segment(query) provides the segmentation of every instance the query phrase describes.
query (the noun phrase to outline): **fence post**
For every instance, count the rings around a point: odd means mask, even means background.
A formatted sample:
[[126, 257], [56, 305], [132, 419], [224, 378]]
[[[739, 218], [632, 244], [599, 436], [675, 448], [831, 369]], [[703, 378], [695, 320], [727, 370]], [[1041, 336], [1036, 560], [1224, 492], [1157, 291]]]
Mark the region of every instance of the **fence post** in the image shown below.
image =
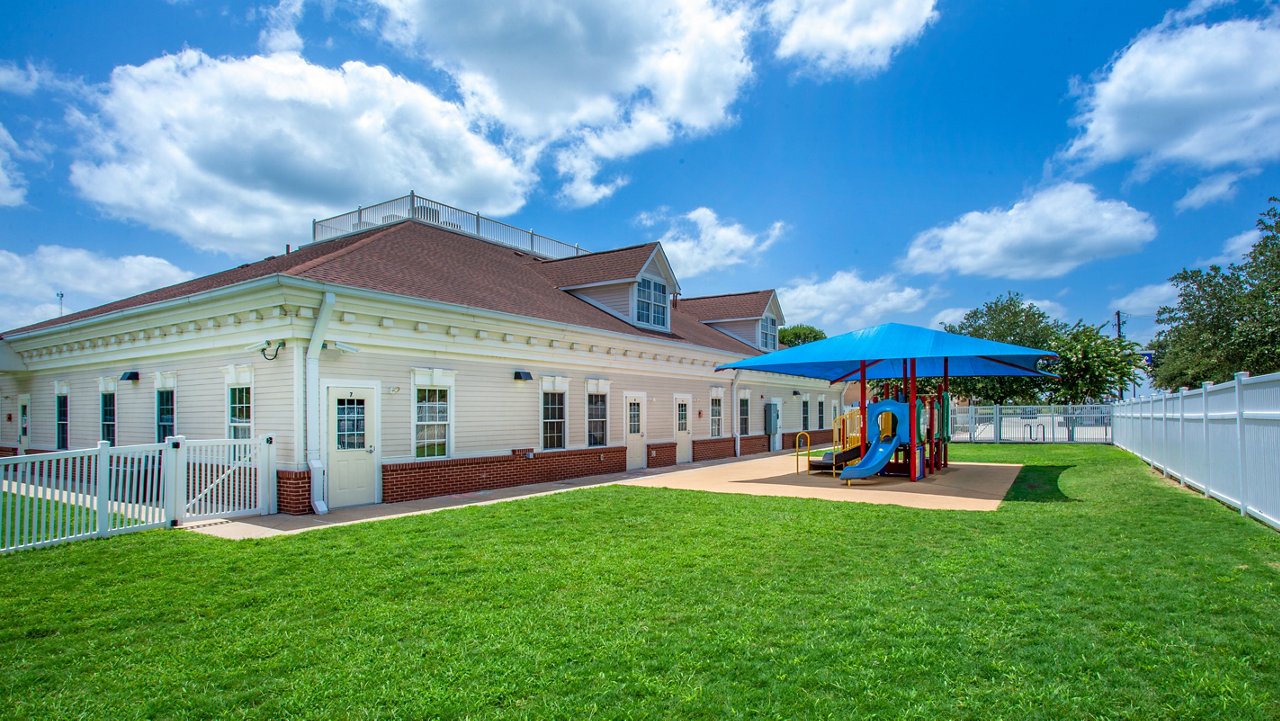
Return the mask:
[[1162, 465], [1162, 475], [1167, 478], [1169, 477], [1169, 454], [1168, 431], [1169, 422], [1167, 405], [1168, 399], [1168, 393], [1162, 393], [1160, 397], [1161, 399], [1161, 422], [1162, 440], [1161, 453], [1163, 458]]
[[111, 472], [110, 463], [110, 444], [106, 441], [99, 441], [97, 445], [96, 462], [96, 505], [97, 537], [107, 537], [110, 527], [110, 495], [109, 488]]
[[272, 471], [273, 465], [271, 457], [274, 448], [272, 436], [264, 436], [259, 438], [256, 461], [256, 468], [258, 499], [258, 505], [263, 516], [273, 512], [273, 507], [271, 488], [275, 485]]
[[1001, 405], [997, 404], [993, 406], [993, 427], [994, 443], [1001, 443], [1002, 428]]
[[1179, 403], [1179, 476], [1180, 484], [1185, 487], [1187, 471], [1185, 437], [1185, 400], [1187, 388], [1185, 386], [1180, 388], [1178, 393]]
[[1236, 418], [1238, 469], [1240, 487], [1239, 498], [1241, 516], [1247, 516], [1248, 505], [1247, 498], [1247, 470], [1246, 457], [1244, 401], [1243, 391], [1245, 379], [1249, 378], [1249, 372], [1237, 372], [1234, 377], [1234, 395]]
[[185, 435], [171, 437], [170, 449], [173, 456], [173, 482], [169, 489], [173, 500], [174, 515], [171, 520], [171, 525], [178, 524], [185, 520], [189, 479], [188, 454]]
[[1210, 451], [1210, 432], [1209, 391], [1213, 382], [1202, 382], [1202, 389], [1203, 444], [1203, 451], [1205, 462], [1204, 493], [1206, 497], [1210, 497], [1211, 480], [1213, 463], [1209, 455]]

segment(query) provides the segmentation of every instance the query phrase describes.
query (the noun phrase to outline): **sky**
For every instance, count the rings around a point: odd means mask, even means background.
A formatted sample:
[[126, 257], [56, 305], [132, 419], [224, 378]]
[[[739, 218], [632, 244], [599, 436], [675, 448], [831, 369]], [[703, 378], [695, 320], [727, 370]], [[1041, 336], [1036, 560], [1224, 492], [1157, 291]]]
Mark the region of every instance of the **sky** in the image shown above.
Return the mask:
[[1176, 297], [1166, 279], [1181, 268], [1236, 261], [1256, 240], [1255, 219], [1280, 188], [1280, 10], [1275, 2], [852, 0], [512, 0], [495, 4], [422, 0], [286, 0], [258, 3], [139, 0], [47, 2], [7, 4], [0, 46], [0, 297], [6, 328], [33, 322], [68, 312], [254, 260], [310, 241], [310, 221], [415, 192], [595, 251], [662, 240], [686, 297], [776, 287], [789, 324], [812, 323], [832, 334], [891, 320], [933, 326], [1008, 291], [1019, 292], [1056, 318], [1102, 325], [1119, 309], [1130, 315], [1125, 333], [1143, 342], [1155, 332], [1155, 309]]

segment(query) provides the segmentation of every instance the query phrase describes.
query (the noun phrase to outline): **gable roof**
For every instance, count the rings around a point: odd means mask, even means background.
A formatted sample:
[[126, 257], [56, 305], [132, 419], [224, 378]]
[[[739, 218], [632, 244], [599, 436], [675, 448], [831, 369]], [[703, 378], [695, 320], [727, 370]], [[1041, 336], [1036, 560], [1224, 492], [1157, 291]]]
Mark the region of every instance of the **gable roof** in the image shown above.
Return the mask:
[[773, 290], [754, 291], [730, 294], [685, 298], [679, 300], [679, 308], [705, 322], [763, 317], [775, 295]]
[[539, 264], [539, 271], [559, 288], [582, 286], [616, 281], [623, 282], [636, 278], [641, 272], [659, 246], [655, 241], [651, 243], [556, 260], [545, 261]]
[[[281, 275], [399, 295], [405, 297], [489, 310], [643, 337], [683, 342], [745, 355], [754, 355], [759, 351], [726, 334], [699, 322], [698, 318], [683, 311], [683, 302], [671, 314], [671, 332], [637, 327], [559, 289], [557, 284], [578, 270], [564, 270], [566, 261], [545, 261], [513, 249], [417, 221], [407, 220], [359, 234], [308, 245], [286, 255], [274, 257], [10, 331], [5, 336], [33, 331], [110, 313], [175, 299], [273, 275]], [[599, 273], [613, 262], [619, 268], [643, 254], [636, 271], [643, 267], [656, 243], [598, 255], [619, 255], [622, 259], [578, 266]], [[570, 260], [583, 261], [593, 256], [582, 256]]]

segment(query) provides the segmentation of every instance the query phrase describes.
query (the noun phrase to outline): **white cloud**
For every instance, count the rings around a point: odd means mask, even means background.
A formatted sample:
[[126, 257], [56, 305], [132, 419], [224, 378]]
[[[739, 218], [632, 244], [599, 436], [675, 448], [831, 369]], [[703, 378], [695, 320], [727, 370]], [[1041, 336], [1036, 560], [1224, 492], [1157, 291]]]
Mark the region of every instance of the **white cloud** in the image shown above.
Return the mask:
[[1137, 36], [1086, 89], [1076, 122], [1083, 130], [1066, 151], [1066, 156], [1089, 165], [1136, 158], [1140, 177], [1165, 164], [1181, 164], [1209, 170], [1225, 167], [1248, 168], [1280, 158], [1280, 97], [1273, 74], [1261, 69], [1280, 67], [1280, 15], [1274, 12], [1262, 19], [1237, 19], [1214, 24], [1180, 25], [1220, 3], [1200, 2], [1184, 13], [1171, 15], [1165, 22]]
[[26, 185], [25, 178], [16, 166], [13, 160], [14, 155], [20, 154], [20, 150], [17, 144], [4, 126], [0, 123], [0, 206], [19, 206], [25, 202]]
[[108, 256], [91, 250], [43, 244], [27, 255], [0, 250], [0, 267], [5, 267], [5, 282], [0, 285], [0, 293], [6, 312], [3, 321], [4, 328], [15, 328], [58, 316], [58, 303], [53, 300], [60, 291], [72, 298], [83, 299], [111, 300], [190, 279], [193, 275], [164, 259], [148, 255]]
[[916, 236], [910, 244], [904, 266], [916, 272], [940, 273], [953, 270], [963, 274], [1016, 279], [1060, 277], [1088, 261], [1136, 252], [1156, 235], [1156, 227], [1149, 215], [1117, 200], [1099, 200], [1092, 186], [1066, 182], [1042, 190], [1008, 208], [969, 212], [949, 225], [930, 229]]
[[1261, 237], [1260, 230], [1250, 229], [1229, 238], [1224, 242], [1221, 254], [1205, 259], [1197, 259], [1195, 264], [1199, 266], [1219, 265], [1224, 266], [1243, 261], [1253, 247]]
[[766, 7], [766, 18], [772, 29], [780, 35], [775, 54], [782, 59], [794, 59], [809, 64], [807, 69], [820, 74], [869, 73], [883, 70], [899, 48], [916, 40], [936, 17], [935, 0], [771, 0]]
[[725, 6], [710, 0], [654, 0], [642, 3], [625, 0], [550, 0], [487, 4], [451, 4], [433, 0], [373, 0], [382, 10], [376, 22], [384, 40], [426, 61], [452, 76], [468, 114], [497, 124], [510, 135], [509, 141], [538, 154], [551, 146], [556, 168], [567, 180], [560, 195], [572, 205], [588, 205], [609, 196], [627, 182], [624, 176], [597, 181], [602, 161], [615, 160], [670, 143], [676, 138], [704, 133], [731, 122], [730, 108], [753, 73], [747, 46], [756, 13], [743, 6]]
[[681, 216], [669, 217], [661, 210], [641, 214], [636, 221], [647, 227], [666, 221], [670, 226], [659, 239], [678, 278], [690, 278], [713, 270], [720, 271], [728, 267], [754, 261], [778, 240], [785, 231], [785, 224], [776, 221], [765, 231], [753, 232], [738, 223], [724, 222], [709, 208], [699, 207]]
[[933, 315], [930, 321], [929, 326], [933, 328], [937, 328], [944, 324], [949, 324], [953, 325], [961, 322], [966, 314], [970, 309], [961, 307], [951, 307], [942, 309]]
[[12, 63], [0, 63], [0, 91], [24, 96], [31, 95], [40, 87], [44, 73], [29, 64], [23, 67], [19, 67]]
[[1186, 194], [1174, 204], [1178, 213], [1190, 209], [1198, 209], [1210, 203], [1222, 200], [1228, 200], [1235, 196], [1236, 184], [1241, 179], [1258, 174], [1258, 169], [1238, 172], [1229, 172], [1221, 173], [1207, 177], [1194, 187], [1188, 190]]
[[1115, 309], [1129, 314], [1142, 316], [1153, 315], [1162, 306], [1176, 302], [1178, 295], [1176, 288], [1170, 283], [1164, 282], [1142, 286], [1119, 298], [1113, 300], [1111, 306]]
[[1053, 319], [1065, 321], [1068, 320], [1068, 313], [1064, 305], [1056, 301], [1045, 299], [1026, 299], [1026, 303], [1034, 305]]
[[804, 323], [817, 325], [830, 333], [837, 333], [894, 320], [923, 308], [930, 298], [924, 290], [904, 285], [892, 275], [887, 274], [873, 279], [864, 279], [856, 269], [840, 270], [825, 280], [813, 277], [795, 279], [778, 291], [780, 301], [786, 312], [789, 324]]
[[303, 0], [281, 0], [277, 5], [262, 10], [266, 20], [266, 25], [259, 33], [259, 46], [264, 53], [291, 52], [300, 52], [303, 47], [303, 41], [296, 29], [297, 24], [301, 19], [303, 11]]
[[472, 127], [461, 108], [385, 68], [352, 61], [334, 69], [316, 66], [291, 53], [243, 58], [212, 58], [192, 49], [135, 66], [119, 66], [99, 95], [93, 113], [74, 117], [85, 137], [70, 177], [77, 190], [111, 214], [174, 233], [195, 247], [246, 256], [277, 250], [283, 243], [310, 240], [306, 220], [352, 209], [353, 205], [397, 197], [412, 189], [442, 201], [494, 215], [512, 213], [522, 205], [533, 174]]

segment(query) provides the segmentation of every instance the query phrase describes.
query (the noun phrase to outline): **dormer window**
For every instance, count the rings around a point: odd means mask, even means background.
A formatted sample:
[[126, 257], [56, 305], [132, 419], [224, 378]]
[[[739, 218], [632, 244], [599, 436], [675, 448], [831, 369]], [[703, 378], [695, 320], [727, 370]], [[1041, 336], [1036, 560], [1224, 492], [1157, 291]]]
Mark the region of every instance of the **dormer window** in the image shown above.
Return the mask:
[[638, 283], [636, 297], [636, 323], [654, 326], [665, 329], [668, 325], [668, 307], [669, 299], [667, 285], [663, 282], [649, 278], [641, 278]]
[[761, 319], [760, 326], [760, 347], [765, 350], [776, 350], [778, 341], [778, 328], [777, 319], [770, 315], [766, 315]]

